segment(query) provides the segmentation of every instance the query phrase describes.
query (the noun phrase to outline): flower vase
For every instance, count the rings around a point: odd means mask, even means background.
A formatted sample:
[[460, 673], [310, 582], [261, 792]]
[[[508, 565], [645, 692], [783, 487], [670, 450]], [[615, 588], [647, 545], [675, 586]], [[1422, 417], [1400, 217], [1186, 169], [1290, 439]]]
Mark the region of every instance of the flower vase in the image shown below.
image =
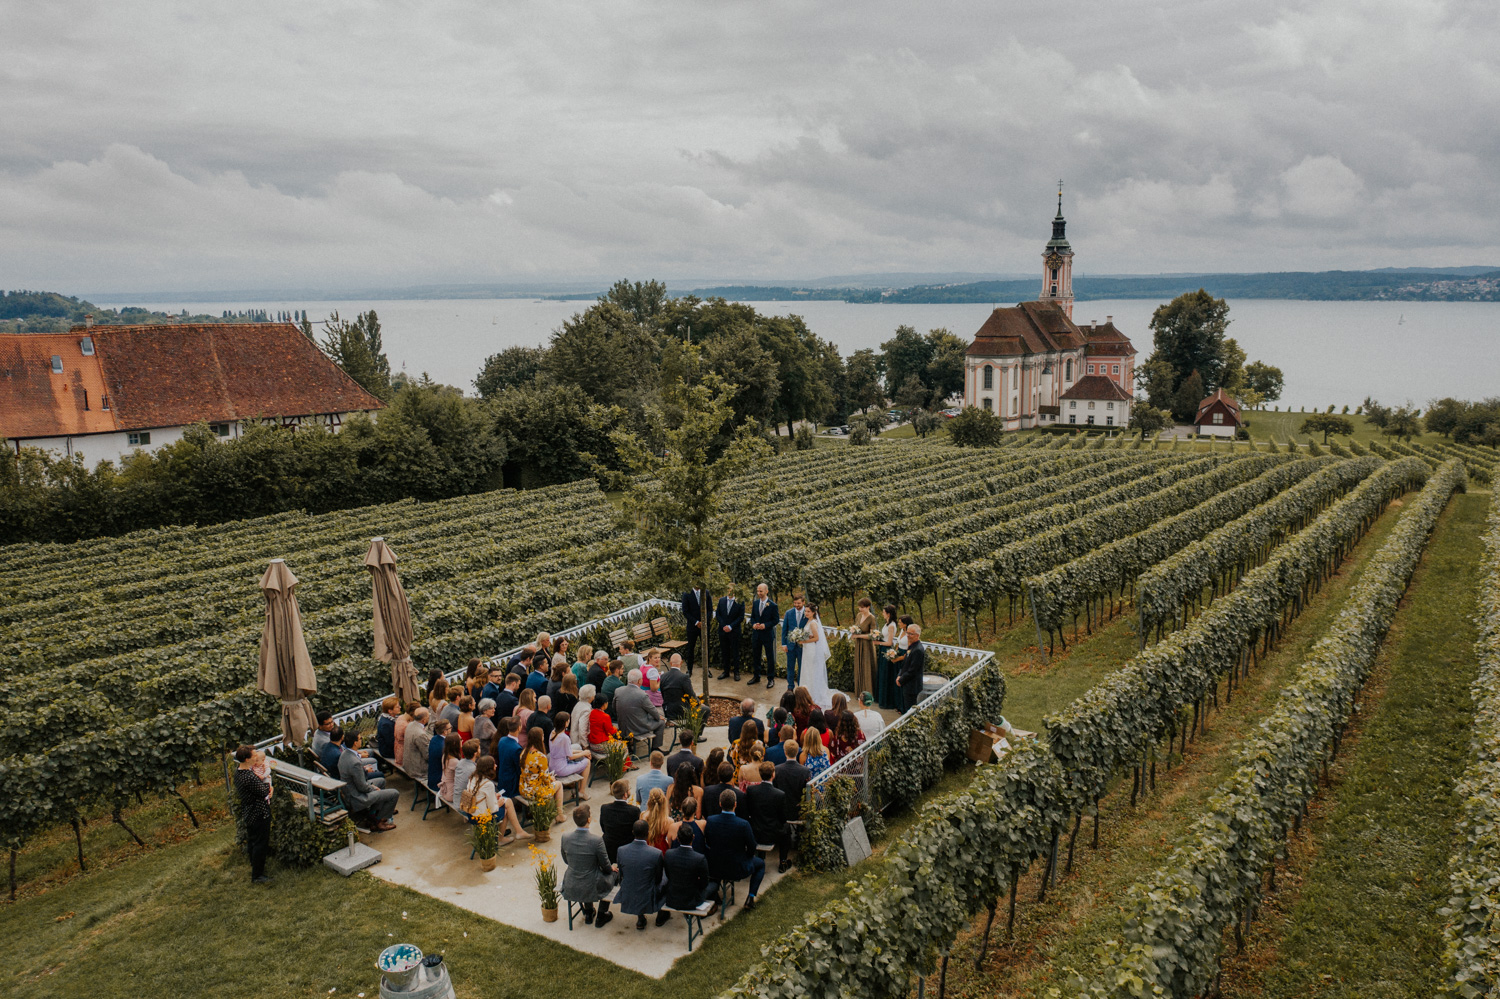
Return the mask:
[[479, 857], [479, 863], [480, 869], [485, 872], [493, 871], [497, 865], [497, 856], [491, 856], [489, 857]]
[[544, 843], [550, 841], [551, 835], [550, 825], [547, 827], [534, 827], [533, 833], [535, 842]]
[[544, 922], [556, 922], [558, 919], [558, 908], [554, 906], [550, 908], [544, 906], [542, 909], [542, 914]]

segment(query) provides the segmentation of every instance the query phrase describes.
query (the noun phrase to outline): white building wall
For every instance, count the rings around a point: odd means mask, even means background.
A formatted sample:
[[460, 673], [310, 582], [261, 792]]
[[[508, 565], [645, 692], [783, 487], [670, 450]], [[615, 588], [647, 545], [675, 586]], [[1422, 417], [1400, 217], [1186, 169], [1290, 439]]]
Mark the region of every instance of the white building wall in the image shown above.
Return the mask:
[[[116, 432], [65, 437], [35, 438], [6, 441], [11, 450], [16, 452], [21, 447], [29, 447], [52, 451], [62, 456], [81, 455], [90, 467], [102, 460], [118, 461], [137, 450], [150, 452], [182, 440], [187, 426], [152, 428], [148, 431]], [[144, 445], [131, 443], [131, 433], [149, 433], [151, 443]], [[231, 422], [227, 439], [239, 438], [243, 429], [241, 422]], [[326, 425], [326, 416], [311, 416], [300, 418], [304, 423]], [[355, 413], [339, 413], [339, 425], [333, 428], [337, 432]], [[372, 420], [378, 414], [370, 413]]]

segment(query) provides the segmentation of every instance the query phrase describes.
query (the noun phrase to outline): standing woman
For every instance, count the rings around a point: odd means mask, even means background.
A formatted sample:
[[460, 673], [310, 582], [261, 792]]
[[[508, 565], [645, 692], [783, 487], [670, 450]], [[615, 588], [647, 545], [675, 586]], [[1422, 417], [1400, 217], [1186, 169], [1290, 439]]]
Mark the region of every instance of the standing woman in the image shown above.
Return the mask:
[[462, 745], [465, 740], [455, 733], [445, 735], [441, 774], [439, 785], [439, 796], [442, 801], [452, 803], [454, 796], [454, 786], [456, 778], [456, 767], [462, 756]]
[[552, 705], [554, 713], [561, 711], [571, 715], [579, 700], [579, 688], [576, 676], [570, 671], [565, 671], [557, 694], [553, 696]]
[[572, 664], [571, 669], [580, 687], [586, 684], [588, 671], [593, 655], [593, 649], [588, 643], [579, 647], [577, 661]]
[[447, 705], [448, 697], [448, 683], [440, 674], [433, 684], [429, 692], [428, 705], [429, 711], [434, 718], [438, 716]]
[[875, 648], [876, 622], [869, 597], [863, 597], [858, 601], [856, 616], [850, 631], [850, 637], [853, 647], [853, 697], [857, 701], [865, 691], [874, 691], [877, 653]]
[[238, 766], [234, 776], [234, 786], [239, 798], [246, 829], [247, 849], [251, 867], [252, 883], [266, 883], [271, 879], [264, 873], [270, 838], [270, 815], [269, 798], [271, 791], [269, 785], [253, 771], [260, 754], [249, 745], [240, 745], [234, 753]]
[[518, 705], [514, 711], [514, 715], [518, 722], [517, 732], [526, 732], [529, 717], [537, 706], [537, 694], [530, 688], [521, 690]]
[[475, 698], [466, 694], [460, 698], [458, 704], [460, 713], [457, 721], [454, 726], [456, 732], [460, 737], [462, 743], [474, 737], [475, 718], [474, 713]]
[[873, 692], [877, 703], [883, 708], [894, 708], [900, 701], [900, 692], [895, 680], [898, 670], [893, 661], [895, 640], [901, 627], [897, 619], [897, 608], [892, 604], [887, 604], [883, 609], [884, 623], [880, 632], [880, 638], [877, 642], [879, 657], [877, 668], [877, 686]]

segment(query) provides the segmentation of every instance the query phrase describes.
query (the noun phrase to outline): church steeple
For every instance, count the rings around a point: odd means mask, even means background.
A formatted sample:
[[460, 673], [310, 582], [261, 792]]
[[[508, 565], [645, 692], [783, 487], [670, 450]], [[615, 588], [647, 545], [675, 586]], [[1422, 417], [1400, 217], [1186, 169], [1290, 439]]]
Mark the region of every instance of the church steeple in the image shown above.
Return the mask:
[[1052, 238], [1047, 243], [1043, 253], [1043, 283], [1040, 301], [1057, 303], [1071, 320], [1074, 300], [1071, 282], [1073, 252], [1065, 234], [1066, 221], [1062, 213], [1062, 181], [1059, 180], [1057, 213], [1053, 220]]

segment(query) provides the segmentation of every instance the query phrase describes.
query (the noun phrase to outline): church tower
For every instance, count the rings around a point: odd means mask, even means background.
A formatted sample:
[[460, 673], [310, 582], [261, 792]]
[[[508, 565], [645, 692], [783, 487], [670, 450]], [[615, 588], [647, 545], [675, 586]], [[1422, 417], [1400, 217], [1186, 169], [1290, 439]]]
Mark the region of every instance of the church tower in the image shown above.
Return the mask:
[[1062, 184], [1060, 180], [1058, 194], [1058, 210], [1053, 222], [1052, 238], [1047, 243], [1043, 253], [1043, 284], [1039, 301], [1056, 303], [1061, 307], [1070, 320], [1072, 319], [1074, 299], [1072, 283], [1073, 252], [1065, 234], [1066, 223], [1062, 213]]

